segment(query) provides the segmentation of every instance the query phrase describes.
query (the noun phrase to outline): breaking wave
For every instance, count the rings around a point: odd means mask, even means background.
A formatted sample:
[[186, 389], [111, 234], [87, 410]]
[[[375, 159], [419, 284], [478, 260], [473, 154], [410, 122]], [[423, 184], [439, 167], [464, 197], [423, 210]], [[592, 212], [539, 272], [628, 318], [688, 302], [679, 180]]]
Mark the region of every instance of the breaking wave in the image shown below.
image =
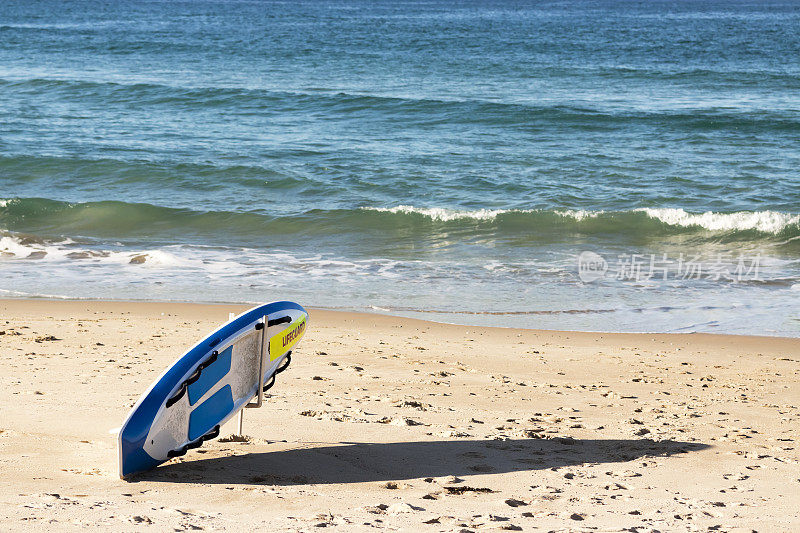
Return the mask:
[[369, 211], [425, 217], [435, 222], [468, 221], [502, 221], [503, 218], [528, 217], [531, 222], [543, 222], [548, 219], [553, 222], [576, 223], [593, 220], [617, 221], [621, 227], [632, 222], [640, 221], [644, 218], [677, 228], [693, 228], [717, 232], [755, 231], [765, 234], [778, 235], [788, 231], [795, 236], [800, 228], [800, 215], [770, 211], [719, 213], [711, 212], [691, 213], [679, 208], [640, 208], [627, 211], [549, 210], [516, 210], [490, 209], [462, 210], [443, 208], [420, 208], [408, 205], [401, 205], [390, 208], [364, 208]]
[[[486, 238], [512, 236], [534, 243], [537, 239], [568, 244], [580, 235], [600, 235], [625, 241], [639, 238], [689, 235], [698, 242], [743, 239], [775, 243], [795, 241], [800, 234], [800, 214], [771, 211], [708, 212], [692, 213], [680, 208], [639, 208], [625, 211], [518, 209], [460, 209], [403, 205], [392, 207], [366, 207], [350, 209], [314, 209], [277, 215], [266, 209], [246, 211], [211, 211], [112, 201], [74, 203], [38, 198], [0, 199], [0, 231], [65, 239], [97, 239], [123, 242], [156, 243], [160, 246], [176, 244], [200, 244], [254, 247], [275, 244], [276, 240], [294, 235], [362, 236], [375, 235], [376, 230], [389, 234], [401, 233], [408, 238], [435, 239], [442, 235]], [[14, 253], [15, 243], [1, 232], [5, 251]]]

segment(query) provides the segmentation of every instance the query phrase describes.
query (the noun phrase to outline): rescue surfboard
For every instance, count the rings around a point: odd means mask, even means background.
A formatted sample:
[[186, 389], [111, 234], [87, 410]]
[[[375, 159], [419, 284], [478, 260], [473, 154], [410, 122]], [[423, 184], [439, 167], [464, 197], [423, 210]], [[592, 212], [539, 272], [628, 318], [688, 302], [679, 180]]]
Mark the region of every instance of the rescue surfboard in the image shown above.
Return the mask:
[[151, 469], [173, 457], [184, 455], [189, 450], [218, 435], [222, 425], [257, 396], [257, 403], [250, 406], [260, 405], [263, 391], [274, 384], [276, 375], [286, 369], [291, 360], [291, 352], [305, 333], [308, 314], [303, 307], [293, 302], [281, 301], [257, 306], [235, 317], [192, 347], [165, 370], [139, 399], [133, 407], [121, 428], [118, 435], [119, 474], [121, 478]]

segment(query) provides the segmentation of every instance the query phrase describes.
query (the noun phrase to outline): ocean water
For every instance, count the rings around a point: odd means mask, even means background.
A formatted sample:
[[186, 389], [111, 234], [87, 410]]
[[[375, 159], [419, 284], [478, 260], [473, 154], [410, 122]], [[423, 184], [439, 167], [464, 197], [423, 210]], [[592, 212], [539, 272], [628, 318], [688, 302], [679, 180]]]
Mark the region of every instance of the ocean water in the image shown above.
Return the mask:
[[0, 8], [0, 296], [220, 302], [292, 299], [309, 306], [378, 311], [456, 323], [601, 331], [699, 331], [800, 336], [800, 3], [784, 1], [600, 1], [573, 2], [315, 1], [311, 2], [167, 1], [46, 1], [4, 2]]

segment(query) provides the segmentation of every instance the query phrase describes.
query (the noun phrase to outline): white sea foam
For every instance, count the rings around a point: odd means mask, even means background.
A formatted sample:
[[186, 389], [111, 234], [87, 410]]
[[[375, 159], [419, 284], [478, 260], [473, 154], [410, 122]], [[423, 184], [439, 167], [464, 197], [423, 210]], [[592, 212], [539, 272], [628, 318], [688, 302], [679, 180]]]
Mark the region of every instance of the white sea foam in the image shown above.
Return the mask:
[[496, 270], [501, 269], [505, 266], [502, 262], [495, 260], [490, 260], [487, 264], [483, 265], [484, 269], [491, 272]]
[[186, 258], [182, 258], [163, 249], [134, 251], [124, 251], [102, 250], [80, 247], [70, 238], [52, 242], [36, 240], [13, 234], [0, 234], [0, 260], [33, 260], [47, 262], [57, 262], [66, 261], [100, 263], [107, 263], [170, 267], [177, 266], [184, 267], [202, 263]]
[[595, 218], [606, 213], [606, 211], [602, 210], [595, 211], [581, 210], [565, 210], [561, 211], [557, 210], [555, 214], [568, 218], [572, 218], [577, 221], [581, 221], [586, 219]]
[[[392, 213], [415, 214], [423, 215], [435, 221], [449, 221], [463, 219], [486, 220], [494, 220], [499, 215], [510, 213], [546, 213], [546, 210], [526, 209], [494, 209], [461, 210], [446, 208], [420, 208], [408, 205], [399, 205], [391, 208], [384, 208], [368, 207], [362, 209], [372, 211]], [[596, 211], [580, 210], [555, 210], [554, 214], [579, 221], [603, 215], [607, 211], [600, 210]]]
[[[551, 212], [559, 216], [572, 219], [578, 222], [603, 216], [620, 215], [626, 213], [643, 213], [652, 218], [672, 226], [687, 227], [697, 226], [712, 231], [755, 230], [766, 233], [777, 234], [790, 226], [800, 224], [800, 215], [773, 211], [766, 211], [723, 213], [708, 212], [700, 213], [691, 213], [681, 208], [641, 208], [628, 211], [617, 212], [602, 210], [558, 210]], [[444, 222], [462, 219], [469, 219], [485, 221], [495, 220], [498, 215], [509, 213], [548, 213], [544, 210], [495, 209], [461, 210], [437, 207], [429, 208], [421, 208], [408, 205], [399, 205], [391, 208], [366, 207], [362, 209], [371, 211], [391, 213], [418, 214], [429, 218], [434, 221]]]
[[0, 237], [0, 257], [27, 257], [33, 250], [29, 247], [22, 244], [20, 240], [9, 236]]
[[[264, 250], [252, 248], [225, 248], [190, 245], [172, 245], [156, 249], [125, 250], [101, 249], [79, 244], [69, 239], [56, 242], [43, 241], [0, 230], [0, 262], [22, 264], [35, 262], [40, 268], [51, 268], [53, 272], [76, 272], [83, 267], [92, 267], [92, 274], [100, 275], [110, 269], [118, 273], [120, 268], [137, 270], [142, 275], [151, 270], [155, 276], [186, 276], [189, 271], [201, 274], [211, 280], [217, 280], [255, 276], [272, 278], [282, 280], [306, 277], [357, 280], [365, 276], [392, 279], [402, 276], [398, 271], [399, 261], [380, 258], [357, 260], [347, 260], [337, 257], [318, 255], [297, 256], [282, 250]], [[84, 276], [90, 271], [80, 270]], [[406, 265], [418, 262], [409, 260]]]
[[500, 214], [511, 212], [523, 212], [525, 211], [507, 210], [492, 210], [488, 209], [470, 210], [458, 210], [446, 208], [419, 208], [408, 205], [400, 205], [390, 208], [383, 208], [367, 207], [362, 209], [367, 210], [381, 212], [411, 214], [419, 214], [430, 218], [435, 221], [439, 221], [444, 222], [461, 219], [490, 220], [494, 219]]
[[800, 215], [769, 211], [722, 213], [707, 212], [700, 214], [693, 214], [678, 208], [643, 208], [635, 211], [644, 212], [649, 216], [670, 225], [687, 227], [698, 226], [713, 231], [755, 230], [766, 233], [776, 234], [790, 226], [800, 224]]
[[77, 296], [45, 293], [29, 292], [14, 290], [0, 289], [0, 294], [8, 295], [13, 297], [34, 298], [39, 298], [68, 300], [73, 300], [90, 299]]
[[139, 264], [147, 266], [176, 267], [180, 267], [201, 266], [201, 262], [182, 257], [162, 249], [155, 250], [144, 250], [140, 252], [118, 252], [112, 253], [109, 257], [112, 261], [133, 264]]

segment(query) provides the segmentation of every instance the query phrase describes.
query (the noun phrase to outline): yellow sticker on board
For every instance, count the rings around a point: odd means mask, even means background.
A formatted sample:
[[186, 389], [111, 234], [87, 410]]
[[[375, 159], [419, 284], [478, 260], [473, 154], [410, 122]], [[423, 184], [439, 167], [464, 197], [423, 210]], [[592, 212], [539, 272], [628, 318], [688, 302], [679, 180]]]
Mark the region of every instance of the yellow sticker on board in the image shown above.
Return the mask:
[[269, 342], [269, 346], [270, 362], [283, 355], [287, 351], [291, 349], [300, 339], [304, 333], [306, 325], [306, 315], [299, 320], [292, 323], [280, 333], [272, 337]]

